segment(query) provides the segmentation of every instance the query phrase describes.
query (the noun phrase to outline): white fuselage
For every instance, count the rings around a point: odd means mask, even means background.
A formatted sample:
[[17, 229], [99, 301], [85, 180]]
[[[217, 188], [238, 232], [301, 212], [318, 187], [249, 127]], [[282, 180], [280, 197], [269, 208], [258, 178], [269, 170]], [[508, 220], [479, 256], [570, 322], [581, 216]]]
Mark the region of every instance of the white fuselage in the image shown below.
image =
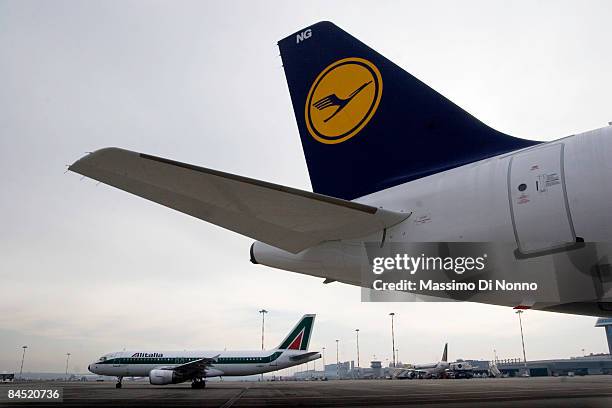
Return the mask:
[[[580, 252], [565, 251], [575, 242], [603, 243], [593, 262], [612, 256], [612, 252], [606, 243], [612, 243], [612, 126], [600, 129], [501, 155], [436, 174], [362, 197], [354, 201], [390, 210], [412, 213], [408, 219], [388, 229], [384, 237], [380, 234], [355, 240], [327, 242], [294, 255], [259, 242], [254, 244], [253, 253], [256, 263], [362, 286], [361, 273], [365, 253], [364, 242], [402, 243], [435, 242], [491, 242], [512, 244], [512, 248], [525, 255], [523, 260], [512, 252], [501, 254], [494, 271], [499, 276], [510, 277], [526, 265], [531, 265], [527, 272], [544, 274], [543, 270], [550, 270], [551, 280], [559, 280], [573, 287], [586, 286], [579, 293], [585, 299], [539, 299], [543, 308], [556, 304], [575, 302], [610, 302], [611, 290], [603, 284], [593, 288], [592, 276], [587, 276], [590, 270], [568, 255]], [[516, 306], [522, 299], [486, 297], [471, 299], [478, 302]], [[406, 160], [410, 160], [416, 152], [406, 152]], [[585, 261], [589, 268], [594, 264]]]
[[299, 350], [262, 350], [258, 351], [150, 351], [146, 352], [138, 351], [125, 351], [106, 354], [95, 362], [89, 365], [88, 369], [93, 373], [101, 375], [124, 377], [128, 376], [143, 377], [149, 376], [151, 370], [162, 368], [172, 368], [198, 359], [207, 358], [215, 359], [217, 361], [206, 368], [204, 377], [227, 376], [240, 376], [258, 374], [274, 371], [300, 364], [320, 358], [318, 353], [304, 359], [294, 361], [290, 358], [306, 353]]
[[448, 362], [438, 362], [438, 363], [414, 365], [413, 369], [418, 372], [429, 376], [434, 375], [438, 375], [442, 373], [451, 366]]

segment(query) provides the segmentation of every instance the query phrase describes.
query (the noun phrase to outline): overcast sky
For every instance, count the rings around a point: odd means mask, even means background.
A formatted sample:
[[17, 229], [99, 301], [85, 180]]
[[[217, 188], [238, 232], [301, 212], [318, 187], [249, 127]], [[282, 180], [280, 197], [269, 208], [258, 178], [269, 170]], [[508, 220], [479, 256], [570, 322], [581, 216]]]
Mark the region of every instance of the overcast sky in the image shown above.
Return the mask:
[[[401, 2], [311, 1], [295, 2], [23, 1], [0, 1], [0, 333], [0, 372], [18, 370], [22, 345], [30, 345], [24, 371], [64, 371], [65, 352], [72, 352], [71, 370], [81, 371], [102, 353], [124, 349], [257, 349], [260, 344], [260, 308], [268, 308], [266, 344], [274, 347], [303, 313], [318, 313], [311, 348], [328, 347], [327, 362], [335, 360], [335, 339], [340, 339], [340, 360], [355, 359], [355, 328], [360, 328], [361, 362], [392, 357], [389, 312], [396, 312], [396, 342], [402, 362], [437, 362], [447, 340], [450, 358], [492, 358], [494, 347], [502, 359], [522, 355], [517, 317], [510, 308], [464, 303], [360, 303], [360, 288], [337, 284], [323, 285], [320, 279], [249, 264], [249, 239], [66, 171], [64, 167], [89, 151], [108, 146], [116, 146], [309, 190], [310, 185], [276, 41], [319, 20], [330, 20], [377, 50], [491, 126], [517, 136], [547, 141], [603, 126], [612, 119], [612, 55], [610, 51], [612, 3], [607, 1], [463, 1]], [[524, 319], [527, 359], [564, 357], [607, 350], [603, 329], [593, 327], [595, 318], [528, 311]]]

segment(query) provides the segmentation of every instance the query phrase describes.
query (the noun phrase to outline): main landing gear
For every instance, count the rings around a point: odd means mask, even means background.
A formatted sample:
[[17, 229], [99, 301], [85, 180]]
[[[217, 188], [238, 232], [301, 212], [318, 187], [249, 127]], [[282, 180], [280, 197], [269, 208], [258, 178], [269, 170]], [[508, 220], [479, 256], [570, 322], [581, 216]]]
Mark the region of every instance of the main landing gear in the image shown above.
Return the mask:
[[122, 388], [122, 377], [118, 377], [118, 381], [115, 386], [118, 389]]
[[206, 385], [206, 383], [204, 379], [202, 378], [195, 378], [192, 382], [191, 387], [194, 389], [204, 389]]

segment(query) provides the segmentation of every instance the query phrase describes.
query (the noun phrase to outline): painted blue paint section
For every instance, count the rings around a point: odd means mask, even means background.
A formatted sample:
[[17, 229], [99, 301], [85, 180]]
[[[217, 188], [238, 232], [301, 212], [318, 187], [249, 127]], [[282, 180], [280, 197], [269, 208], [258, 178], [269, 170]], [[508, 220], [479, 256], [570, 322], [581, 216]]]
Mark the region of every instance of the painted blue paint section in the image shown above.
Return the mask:
[[596, 327], [603, 327], [607, 326], [612, 325], [612, 318], [598, 318], [598, 319], [596, 322], [595, 328]]
[[[313, 189], [318, 193], [349, 200], [416, 179], [473, 162], [540, 143], [513, 137], [492, 129], [390, 61], [330, 22], [320, 22], [278, 42]], [[304, 115], [306, 99], [311, 85], [319, 73], [334, 61], [350, 57], [364, 58], [373, 63], [381, 72], [383, 87], [381, 102], [371, 121], [353, 138], [338, 144], [324, 144], [314, 139], [307, 130]], [[297, 41], [297, 36], [309, 28], [311, 36]]]
[[609, 326], [605, 326], [605, 327], [607, 342], [609, 350], [609, 354], [612, 355], [612, 326], [608, 325]]

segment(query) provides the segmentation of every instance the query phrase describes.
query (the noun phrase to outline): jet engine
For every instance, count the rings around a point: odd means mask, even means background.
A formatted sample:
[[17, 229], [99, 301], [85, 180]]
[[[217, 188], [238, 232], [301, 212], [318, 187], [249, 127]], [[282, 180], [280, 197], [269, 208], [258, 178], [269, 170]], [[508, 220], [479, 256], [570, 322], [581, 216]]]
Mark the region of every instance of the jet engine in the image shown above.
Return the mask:
[[155, 385], [161, 385], [174, 384], [179, 383], [185, 381], [182, 377], [177, 375], [175, 371], [171, 370], [154, 369], [156, 370], [151, 370], [149, 374], [150, 384]]

